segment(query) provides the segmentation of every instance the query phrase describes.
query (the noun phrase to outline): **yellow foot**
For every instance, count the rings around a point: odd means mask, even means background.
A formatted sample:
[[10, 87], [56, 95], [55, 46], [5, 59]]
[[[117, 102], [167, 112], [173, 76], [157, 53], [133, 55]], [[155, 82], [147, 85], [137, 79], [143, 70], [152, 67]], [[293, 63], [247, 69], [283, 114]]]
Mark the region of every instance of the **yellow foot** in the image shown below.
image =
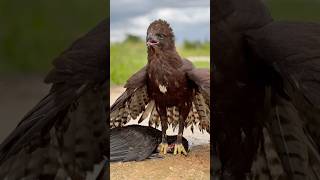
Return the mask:
[[179, 154], [180, 156], [183, 152], [184, 155], [187, 155], [187, 153], [183, 145], [181, 144], [175, 144], [174, 151], [174, 155]]
[[165, 154], [163, 155], [167, 154], [168, 146], [168, 144], [166, 143], [162, 143], [159, 145], [160, 149], [159, 153], [161, 154]]

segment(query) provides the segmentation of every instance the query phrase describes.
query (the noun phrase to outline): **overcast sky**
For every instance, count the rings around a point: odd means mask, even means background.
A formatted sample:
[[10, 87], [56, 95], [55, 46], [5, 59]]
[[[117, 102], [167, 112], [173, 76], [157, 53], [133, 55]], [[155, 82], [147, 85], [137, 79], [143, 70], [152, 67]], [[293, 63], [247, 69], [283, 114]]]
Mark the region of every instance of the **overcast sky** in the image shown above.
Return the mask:
[[169, 22], [173, 29], [178, 43], [186, 39], [189, 40], [198, 40], [202, 41], [210, 39], [210, 0], [111, 0], [111, 41], [114, 42], [125, 40], [126, 34], [138, 35], [144, 39], [148, 25], [154, 20], [161, 18]]

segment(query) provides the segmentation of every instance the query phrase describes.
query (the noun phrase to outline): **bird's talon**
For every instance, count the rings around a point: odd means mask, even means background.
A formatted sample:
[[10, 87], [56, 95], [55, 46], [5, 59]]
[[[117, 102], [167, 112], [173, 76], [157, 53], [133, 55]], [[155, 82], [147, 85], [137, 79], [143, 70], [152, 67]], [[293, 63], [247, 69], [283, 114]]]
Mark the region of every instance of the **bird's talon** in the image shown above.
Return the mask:
[[174, 155], [178, 155], [177, 154], [181, 155], [182, 154], [187, 155], [187, 153], [183, 145], [180, 143], [181, 144], [176, 144], [174, 148]]
[[162, 143], [158, 146], [160, 146], [160, 152], [159, 153], [164, 155], [167, 154], [168, 146], [168, 144], [166, 143]]

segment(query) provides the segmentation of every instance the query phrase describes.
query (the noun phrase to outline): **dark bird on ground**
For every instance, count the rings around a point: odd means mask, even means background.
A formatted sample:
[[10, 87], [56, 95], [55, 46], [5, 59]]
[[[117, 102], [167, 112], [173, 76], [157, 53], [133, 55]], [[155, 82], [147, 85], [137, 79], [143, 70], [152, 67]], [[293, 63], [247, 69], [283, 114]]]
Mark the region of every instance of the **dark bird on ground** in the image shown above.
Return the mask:
[[[260, 0], [225, 0], [214, 3], [212, 11], [213, 15], [212, 21], [213, 57], [215, 68], [213, 74], [213, 80], [214, 126], [212, 130], [214, 134], [215, 152], [221, 163], [219, 174], [226, 179], [244, 179], [249, 176], [256, 178], [258, 173], [264, 174], [266, 179], [320, 179], [319, 167], [320, 163], [319, 149], [320, 145], [320, 29], [320, 23], [286, 22], [274, 21], [266, 8]], [[263, 169], [257, 170], [257, 161], [263, 157], [265, 165]], [[275, 170], [274, 166], [282, 167]]]
[[187, 154], [182, 144], [183, 128], [190, 126], [192, 130], [196, 124], [200, 130], [205, 130], [209, 132], [210, 126], [210, 74], [208, 69], [198, 69], [193, 66], [191, 62], [180, 57], [176, 50], [173, 31], [168, 23], [163, 20], [156, 20], [148, 27], [146, 40], [148, 56], [148, 64], [130, 78], [125, 85], [126, 90], [116, 101], [111, 108], [111, 115], [110, 126], [115, 127], [122, 126], [128, 122], [131, 118], [136, 119], [142, 113], [139, 122], [143, 121], [150, 113], [149, 125], [153, 125], [157, 126], [161, 123], [162, 131], [161, 153], [166, 154], [168, 146], [166, 131], [169, 124], [174, 127], [178, 126], [178, 134], [175, 147], [174, 154]]
[[107, 131], [109, 128], [107, 124], [107, 79], [108, 75], [107, 70], [108, 44], [107, 40], [109, 32], [109, 26], [106, 19], [88, 33], [76, 41], [66, 50], [59, 56], [53, 62], [54, 67], [45, 79], [45, 83], [52, 83], [51, 91], [24, 117], [13, 131], [0, 145], [0, 179], [16, 180], [25, 179], [76, 179], [80, 180], [85, 179], [95, 179], [95, 175], [99, 175], [103, 178], [104, 166], [107, 166], [108, 146], [108, 138]]
[[[159, 151], [158, 147], [161, 142], [162, 138], [162, 132], [154, 128], [146, 126], [134, 125], [127, 126], [114, 128], [110, 130], [110, 161], [112, 162], [121, 161], [125, 162], [126, 161], [140, 161], [149, 158], [156, 158], [160, 157], [154, 154]], [[177, 136], [167, 136], [168, 148], [168, 153], [174, 153], [174, 147]], [[188, 142], [183, 136], [182, 139], [182, 143], [187, 152], [189, 148]]]

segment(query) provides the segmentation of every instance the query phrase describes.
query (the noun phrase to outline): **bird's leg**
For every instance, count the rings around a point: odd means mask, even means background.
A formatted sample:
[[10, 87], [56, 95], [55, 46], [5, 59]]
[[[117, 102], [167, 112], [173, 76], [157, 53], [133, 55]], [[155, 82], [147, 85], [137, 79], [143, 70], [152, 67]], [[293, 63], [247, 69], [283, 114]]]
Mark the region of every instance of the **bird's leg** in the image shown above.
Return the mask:
[[[174, 150], [174, 155], [184, 153], [182, 154], [187, 155], [187, 152], [184, 147], [182, 143], [182, 139], [184, 128], [184, 120], [180, 120], [179, 123], [179, 131], [177, 137], [177, 139], [175, 143]], [[182, 116], [179, 117], [182, 118]]]
[[161, 123], [162, 133], [162, 140], [160, 146], [159, 144], [160, 148], [160, 153], [162, 154], [166, 154], [168, 149], [167, 136], [166, 132], [168, 128], [168, 123], [167, 125], [166, 117], [164, 116], [160, 116]]

